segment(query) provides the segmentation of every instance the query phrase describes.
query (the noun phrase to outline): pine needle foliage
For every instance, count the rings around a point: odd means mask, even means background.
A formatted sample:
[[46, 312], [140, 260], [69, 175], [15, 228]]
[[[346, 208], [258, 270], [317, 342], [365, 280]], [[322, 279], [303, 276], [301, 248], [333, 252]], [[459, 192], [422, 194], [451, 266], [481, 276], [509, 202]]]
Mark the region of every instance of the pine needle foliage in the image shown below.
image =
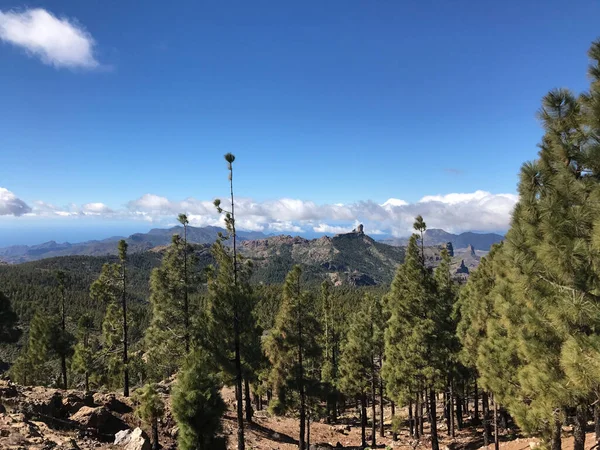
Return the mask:
[[226, 408], [220, 393], [221, 384], [217, 375], [211, 371], [210, 356], [201, 350], [195, 349], [187, 358], [181, 371], [174, 389], [172, 400], [172, 410], [179, 427], [178, 445], [181, 450], [207, 450], [215, 448], [215, 438], [221, 429], [221, 418]]

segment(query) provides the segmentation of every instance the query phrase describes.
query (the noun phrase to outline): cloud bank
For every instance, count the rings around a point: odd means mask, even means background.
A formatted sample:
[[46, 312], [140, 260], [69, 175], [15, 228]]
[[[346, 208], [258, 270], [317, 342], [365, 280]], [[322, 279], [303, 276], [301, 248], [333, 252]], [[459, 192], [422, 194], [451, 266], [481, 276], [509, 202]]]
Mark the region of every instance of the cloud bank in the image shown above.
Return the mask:
[[16, 195], [7, 189], [0, 187], [0, 216], [20, 216], [24, 214], [31, 213], [32, 209], [22, 200], [16, 197]]
[[[286, 198], [259, 202], [249, 198], [236, 198], [237, 225], [239, 229], [272, 233], [320, 233], [333, 234], [349, 231], [359, 223], [363, 223], [368, 234], [388, 234], [396, 236], [410, 235], [415, 215], [421, 214], [425, 219], [429, 228], [442, 228], [450, 232], [475, 231], [503, 231], [508, 229], [511, 213], [518, 199], [515, 194], [494, 194], [483, 190], [470, 193], [454, 193], [443, 195], [428, 195], [412, 203], [400, 199], [392, 198], [381, 204], [369, 200], [346, 204], [320, 204], [305, 200]], [[186, 212], [193, 226], [223, 226], [222, 217], [216, 212], [212, 200], [200, 200], [193, 198], [175, 200], [153, 194], [147, 194], [129, 202], [121, 208], [111, 208], [104, 203], [94, 202], [81, 205], [73, 204], [61, 207], [40, 201], [34, 202], [31, 210], [20, 210], [21, 214], [39, 217], [88, 217], [147, 221], [160, 226], [173, 225], [179, 213]]]
[[77, 22], [66, 18], [58, 18], [44, 9], [37, 8], [24, 10], [19, 12], [15, 11], [0, 12], [0, 40], [11, 44], [25, 50], [28, 54], [40, 58], [43, 63], [59, 68], [72, 68], [94, 69], [100, 66], [94, 55], [95, 42], [91, 35]]

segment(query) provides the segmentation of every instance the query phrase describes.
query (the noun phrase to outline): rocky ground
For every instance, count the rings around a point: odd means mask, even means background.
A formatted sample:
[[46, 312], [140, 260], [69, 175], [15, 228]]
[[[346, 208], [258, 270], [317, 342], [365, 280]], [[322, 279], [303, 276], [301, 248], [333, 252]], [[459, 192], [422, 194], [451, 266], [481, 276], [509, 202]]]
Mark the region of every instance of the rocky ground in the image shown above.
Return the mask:
[[[17, 386], [7, 381], [0, 381], [0, 449], [27, 450], [89, 450], [93, 449], [150, 450], [150, 442], [147, 435], [148, 429], [133, 413], [135, 405], [132, 400], [113, 393], [84, 393], [80, 391]], [[264, 411], [257, 411], [253, 424], [249, 425], [246, 432], [246, 448], [256, 450], [297, 450], [298, 421], [294, 418], [272, 417]], [[310, 423], [312, 449], [341, 448], [359, 448], [361, 429], [353, 411], [349, 411], [334, 426], [321, 422]], [[454, 440], [447, 436], [444, 424], [440, 422], [440, 447], [447, 449], [476, 449], [482, 447], [481, 430], [470, 429], [458, 432]], [[429, 440], [414, 441], [407, 433], [400, 433], [398, 441], [393, 441], [389, 423], [390, 417], [387, 411], [384, 437], [377, 436], [377, 448], [405, 449], [430, 448]], [[159, 385], [167, 406], [167, 413], [160, 424], [160, 440], [164, 449], [176, 449], [177, 428], [169, 409], [169, 384]], [[223, 420], [223, 431], [228, 441], [228, 448], [236, 449], [236, 424], [233, 405], [233, 392], [225, 388], [223, 395], [229, 409]], [[525, 450], [537, 446], [537, 440], [509, 434], [509, 430], [501, 434], [501, 449], [506, 450]], [[564, 449], [574, 448], [570, 431], [565, 428]], [[586, 449], [591, 449], [594, 444], [594, 439], [591, 433], [587, 437]]]

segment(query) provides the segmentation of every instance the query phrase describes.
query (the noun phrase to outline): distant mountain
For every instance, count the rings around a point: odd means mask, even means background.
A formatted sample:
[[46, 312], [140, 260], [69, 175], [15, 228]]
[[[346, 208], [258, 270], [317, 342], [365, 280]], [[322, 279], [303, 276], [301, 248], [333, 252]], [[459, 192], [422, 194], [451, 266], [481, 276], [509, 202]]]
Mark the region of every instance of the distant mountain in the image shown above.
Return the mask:
[[340, 234], [330, 237], [326, 236], [310, 240], [296, 236], [277, 236], [256, 240], [247, 240], [240, 245], [240, 253], [254, 262], [254, 275], [256, 280], [271, 283], [281, 283], [293, 265], [298, 264], [302, 266], [308, 278], [323, 279], [327, 277], [335, 284], [372, 285], [391, 282], [397, 267], [404, 259], [404, 248], [391, 246], [374, 240], [363, 232], [360, 227], [351, 233]]
[[[452, 243], [454, 249], [464, 249], [471, 245], [476, 250], [488, 252], [493, 244], [500, 242], [505, 238], [501, 235], [493, 233], [482, 233], [466, 232], [456, 235], [440, 229], [429, 229], [425, 231], [424, 239], [425, 245], [429, 246], [442, 245], [448, 242]], [[408, 238], [394, 238], [381, 241], [389, 245], [404, 246], [408, 243]]]
[[[124, 237], [117, 236], [102, 240], [95, 240], [78, 243], [59, 243], [52, 241], [37, 245], [29, 246], [22, 245], [0, 248], [0, 260], [9, 263], [19, 263], [60, 256], [70, 256], [75, 255], [96, 256], [117, 255], [117, 242]], [[183, 226], [177, 226], [166, 229], [153, 229], [146, 233], [136, 233], [126, 238], [130, 253], [146, 251], [158, 246], [169, 245], [173, 234], [183, 234]], [[219, 232], [226, 233], [225, 229], [211, 226], [203, 227], [190, 227], [188, 229], [188, 239], [190, 243], [203, 244], [213, 243], [216, 239]], [[240, 241], [267, 237], [264, 233], [239, 231], [237, 234]]]

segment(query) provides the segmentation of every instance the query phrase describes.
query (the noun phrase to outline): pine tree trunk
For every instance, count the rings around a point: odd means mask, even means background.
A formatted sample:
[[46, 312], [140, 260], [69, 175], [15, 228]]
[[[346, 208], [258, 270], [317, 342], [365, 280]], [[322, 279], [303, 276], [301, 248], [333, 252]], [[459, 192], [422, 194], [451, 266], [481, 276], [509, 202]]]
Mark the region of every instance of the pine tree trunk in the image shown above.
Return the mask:
[[364, 392], [361, 396], [361, 444], [363, 448], [367, 446], [366, 439], [367, 416], [367, 397]]
[[423, 391], [421, 391], [419, 395], [420, 395], [419, 406], [419, 427], [420, 435], [424, 437], [424, 414], [423, 395]]
[[380, 423], [379, 425], [380, 437], [384, 437], [385, 436], [384, 429], [384, 390], [382, 377], [380, 375], [379, 380], [379, 388], [380, 410]]
[[482, 392], [482, 401], [483, 423], [483, 432], [484, 446], [488, 446], [490, 442], [490, 422], [489, 424], [490, 419], [489, 414], [489, 401], [487, 392]]
[[554, 412], [554, 420], [552, 434], [551, 446], [551, 450], [561, 450], [562, 444], [562, 423], [560, 417], [560, 410], [556, 409]]
[[573, 450], [584, 450], [585, 444], [585, 430], [587, 423], [587, 419], [586, 414], [587, 404], [582, 404], [577, 406], [576, 411], [576, 415], [574, 427], [573, 431], [574, 439], [574, 445]]
[[153, 440], [152, 446], [152, 450], [159, 450], [160, 446], [159, 443], [158, 422], [157, 418], [155, 416], [152, 421], [152, 432], [153, 436], [152, 440]]
[[309, 408], [307, 415], [307, 423], [306, 442], [306, 448], [309, 449], [310, 449], [310, 431], [311, 429], [310, 424], [311, 420], [310, 415], [310, 410]]
[[429, 392], [427, 389], [423, 392], [425, 392], [424, 396], [425, 396], [424, 400], [425, 406], [425, 411], [426, 417], [430, 418], [430, 405]]
[[61, 354], [61, 366], [63, 385], [63, 389], [67, 390], [68, 385], [67, 384], [67, 373], [66, 356], [65, 354]]
[[372, 417], [372, 427], [371, 446], [374, 447], [376, 446], [376, 431], [377, 433], [376, 418], [377, 415], [376, 410], [376, 388], [375, 369], [375, 365], [373, 360], [372, 367], [372, 380], [371, 393], [372, 399], [371, 397], [372, 402], [371, 409], [372, 409], [371, 413]]
[[594, 412], [595, 436], [596, 442], [596, 443], [600, 443], [600, 400], [596, 400], [596, 401], [593, 408]]
[[[391, 400], [391, 406], [392, 424], [396, 423], [394, 419], [395, 417], [396, 410], [395, 406], [395, 402]], [[409, 410], [409, 422], [411, 429], [411, 437], [412, 435], [412, 405]], [[395, 429], [393, 429], [393, 435], [392, 437], [393, 441], [397, 441], [398, 437], [398, 435]]]
[[432, 450], [439, 450], [439, 446], [437, 428], [436, 396], [433, 388], [430, 388], [429, 395], [429, 415], [431, 435]]
[[477, 380], [475, 380], [474, 389], [474, 404], [473, 421], [473, 425], [479, 425], [480, 421], [479, 414], [479, 394]]
[[246, 421], [248, 422], [252, 422], [253, 414], [253, 410], [251, 400], [249, 382], [247, 378], [244, 379], [245, 401], [245, 407]]
[[[449, 406], [450, 426], [450, 436], [454, 438], [455, 436], [455, 430], [454, 409], [454, 395], [452, 381], [450, 384], [449, 402], [450, 402]], [[458, 407], [458, 403], [457, 405], [457, 409]]]
[[494, 408], [493, 412], [494, 416], [494, 444], [495, 450], [499, 450], [499, 436], [498, 415], [498, 409], [496, 400], [495, 395], [493, 401]]
[[244, 416], [243, 405], [242, 376], [241, 361], [239, 335], [237, 313], [236, 311], [234, 321], [234, 343], [235, 357], [236, 379], [236, 393], [237, 425], [238, 450], [245, 450], [244, 425], [243, 420]]
[[[462, 430], [463, 426], [463, 399], [457, 392], [456, 397], [456, 423], [458, 430]], [[453, 438], [455, 436], [454, 432], [453, 434]]]
[[446, 387], [446, 391], [443, 394], [444, 413], [444, 417], [446, 424], [448, 437], [449, 436], [451, 435], [450, 412], [450, 397], [449, 393], [451, 389], [449, 383]]
[[415, 398], [415, 402], [414, 413], [413, 412], [412, 406], [412, 402], [409, 403], [409, 413], [411, 432], [411, 436], [413, 436], [417, 438], [418, 439], [420, 435], [419, 434], [418, 417], [417, 413], [418, 407], [418, 394]]
[[87, 370], [85, 373], [85, 391], [88, 392], [89, 390], [89, 374]]

